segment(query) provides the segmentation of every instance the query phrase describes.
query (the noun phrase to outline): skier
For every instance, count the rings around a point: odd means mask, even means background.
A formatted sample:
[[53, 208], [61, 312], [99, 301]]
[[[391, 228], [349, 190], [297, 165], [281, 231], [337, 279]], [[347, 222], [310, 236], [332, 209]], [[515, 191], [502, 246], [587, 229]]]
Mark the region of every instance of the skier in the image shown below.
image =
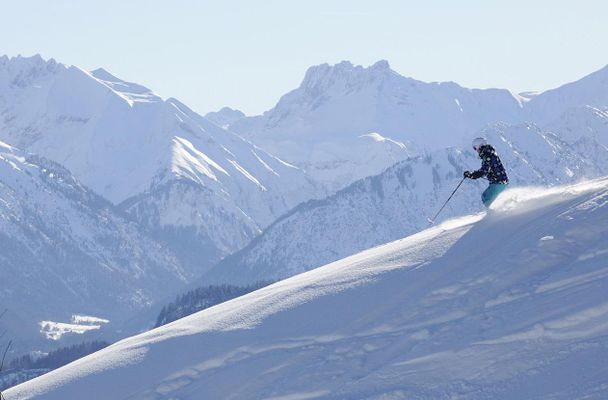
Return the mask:
[[475, 171], [464, 171], [464, 178], [477, 179], [485, 176], [489, 182], [489, 186], [482, 194], [481, 198], [484, 205], [488, 208], [501, 192], [505, 190], [509, 182], [505, 169], [498, 155], [493, 147], [487, 143], [486, 138], [480, 137], [473, 140], [472, 144], [474, 149], [482, 160], [482, 164], [480, 169]]

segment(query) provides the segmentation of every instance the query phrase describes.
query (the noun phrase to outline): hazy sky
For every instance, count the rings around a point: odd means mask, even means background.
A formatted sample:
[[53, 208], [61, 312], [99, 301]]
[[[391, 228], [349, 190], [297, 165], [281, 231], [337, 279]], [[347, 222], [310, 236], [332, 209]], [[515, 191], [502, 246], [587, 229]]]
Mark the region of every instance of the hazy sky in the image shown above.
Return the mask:
[[334, 63], [347, 59], [356, 64], [369, 65], [380, 59], [387, 59], [396, 72], [425, 81], [454, 81], [466, 87], [505, 87], [516, 91], [548, 89], [578, 78], [607, 65], [608, 1], [515, 0], [501, 1], [413, 1], [251, 0], [247, 1], [225, 0], [210, 1], [164, 0], [72, 0], [0, 0], [0, 53], [11, 56], [40, 54], [44, 57], [90, 69], [102, 66], [121, 78], [146, 85], [164, 97], [176, 97], [202, 114], [226, 106], [238, 108], [249, 114], [259, 113], [273, 106], [282, 94], [297, 87], [309, 66], [325, 62]]

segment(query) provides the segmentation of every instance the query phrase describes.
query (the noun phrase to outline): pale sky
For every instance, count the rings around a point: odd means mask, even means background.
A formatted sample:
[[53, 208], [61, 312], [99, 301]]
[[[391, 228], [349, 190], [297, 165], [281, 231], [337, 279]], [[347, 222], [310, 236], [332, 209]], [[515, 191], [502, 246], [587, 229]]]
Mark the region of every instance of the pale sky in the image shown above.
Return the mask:
[[575, 80], [608, 64], [608, 1], [518, 0], [401, 1], [319, 0], [222, 0], [213, 1], [177, 0], [72, 0], [0, 0], [0, 54], [29, 56], [38, 53], [47, 58], [89, 69], [103, 67], [121, 78], [148, 86], [163, 97], [175, 97], [202, 114], [227, 106], [240, 109], [250, 115], [260, 113], [272, 107], [282, 95], [298, 86], [309, 66], [327, 62], [333, 64], [345, 59], [366, 66], [385, 58], [397, 73], [425, 81], [454, 81], [466, 87], [504, 87], [515, 91], [544, 90]]

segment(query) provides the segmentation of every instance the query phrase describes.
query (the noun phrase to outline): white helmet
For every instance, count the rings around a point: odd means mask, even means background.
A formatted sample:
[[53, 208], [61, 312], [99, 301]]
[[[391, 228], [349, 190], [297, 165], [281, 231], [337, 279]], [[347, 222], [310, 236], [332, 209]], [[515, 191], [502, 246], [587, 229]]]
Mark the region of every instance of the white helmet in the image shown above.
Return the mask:
[[475, 138], [472, 142], [472, 146], [475, 151], [478, 151], [480, 147], [487, 144], [487, 140], [486, 139], [482, 137], [477, 137], [479, 138]]

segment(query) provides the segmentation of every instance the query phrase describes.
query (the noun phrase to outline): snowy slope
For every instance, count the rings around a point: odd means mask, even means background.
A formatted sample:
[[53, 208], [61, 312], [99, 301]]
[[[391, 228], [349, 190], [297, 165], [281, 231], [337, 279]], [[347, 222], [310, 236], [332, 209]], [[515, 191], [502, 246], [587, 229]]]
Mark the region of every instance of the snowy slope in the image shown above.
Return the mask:
[[275, 107], [260, 116], [241, 118], [228, 125], [231, 129], [271, 152], [303, 168], [313, 177], [334, 191], [364, 177], [377, 174], [397, 161], [452, 146], [469, 145], [471, 139], [489, 124], [502, 122], [511, 124], [534, 123], [543, 128], [574, 108], [589, 106], [600, 110], [608, 108], [608, 67], [580, 80], [534, 96], [514, 94], [504, 89], [468, 89], [451, 82], [441, 83], [428, 83], [401, 76], [391, 69], [385, 60], [366, 68], [345, 62], [330, 66], [326, 64], [311, 67], [299, 87], [282, 97]]
[[[427, 218], [432, 217], [462, 178], [462, 171], [479, 168], [480, 162], [471, 150], [451, 149], [437, 151], [399, 163], [378, 175], [360, 180], [326, 199], [307, 202], [297, 207], [274, 223], [242, 250], [224, 259], [202, 278], [205, 282], [212, 281], [239, 283], [249, 283], [261, 280], [276, 280], [300, 273], [373, 246], [407, 236], [428, 226]], [[509, 172], [512, 186], [531, 185], [556, 185], [608, 174], [608, 148], [592, 144], [596, 152], [589, 152], [577, 142], [571, 146], [555, 134], [531, 124], [512, 125], [496, 124], [482, 132], [495, 146]], [[440, 216], [440, 220], [447, 217], [480, 211], [483, 207], [479, 199], [487, 184], [484, 180], [475, 182], [467, 180]], [[608, 136], [608, 129], [604, 129], [600, 134]], [[593, 132], [590, 137], [601, 136]]]
[[[0, 293], [0, 304], [9, 311], [2, 319], [2, 329], [8, 331], [6, 336], [14, 339], [14, 348], [19, 351], [48, 347], [45, 335], [52, 339], [60, 339], [63, 333], [72, 330], [77, 332], [105, 325], [108, 321], [94, 321], [72, 315], [94, 316], [109, 320], [113, 328], [122, 319], [182, 287], [197, 274], [198, 270], [184, 268], [173, 253], [163, 245], [144, 234], [134, 221], [110, 203], [81, 184], [65, 168], [41, 157], [29, 154], [0, 142], [0, 280], [4, 283]], [[43, 321], [48, 321], [44, 327], [39, 324]]]
[[556, 189], [522, 188], [502, 198], [491, 214], [458, 218], [406, 238], [361, 253], [292, 278], [119, 343], [4, 393], [10, 399], [46, 398], [179, 399], [219, 398], [226, 399], [334, 399], [355, 398], [378, 399], [604, 399], [607, 393], [608, 365], [608, 308], [605, 294], [608, 287], [608, 272], [605, 262], [608, 226], [599, 222], [608, 219], [608, 179]]
[[79, 180], [116, 204], [121, 204], [160, 236], [176, 243], [187, 241], [201, 244], [190, 251], [199, 254], [199, 262], [217, 258], [243, 246], [255, 235], [277, 217], [300, 202], [319, 195], [302, 171], [282, 161], [200, 116], [175, 99], [163, 99], [145, 87], [121, 80], [102, 69], [89, 72], [35, 56], [30, 58], [0, 58], [0, 139], [15, 146], [44, 156], [66, 166]]

